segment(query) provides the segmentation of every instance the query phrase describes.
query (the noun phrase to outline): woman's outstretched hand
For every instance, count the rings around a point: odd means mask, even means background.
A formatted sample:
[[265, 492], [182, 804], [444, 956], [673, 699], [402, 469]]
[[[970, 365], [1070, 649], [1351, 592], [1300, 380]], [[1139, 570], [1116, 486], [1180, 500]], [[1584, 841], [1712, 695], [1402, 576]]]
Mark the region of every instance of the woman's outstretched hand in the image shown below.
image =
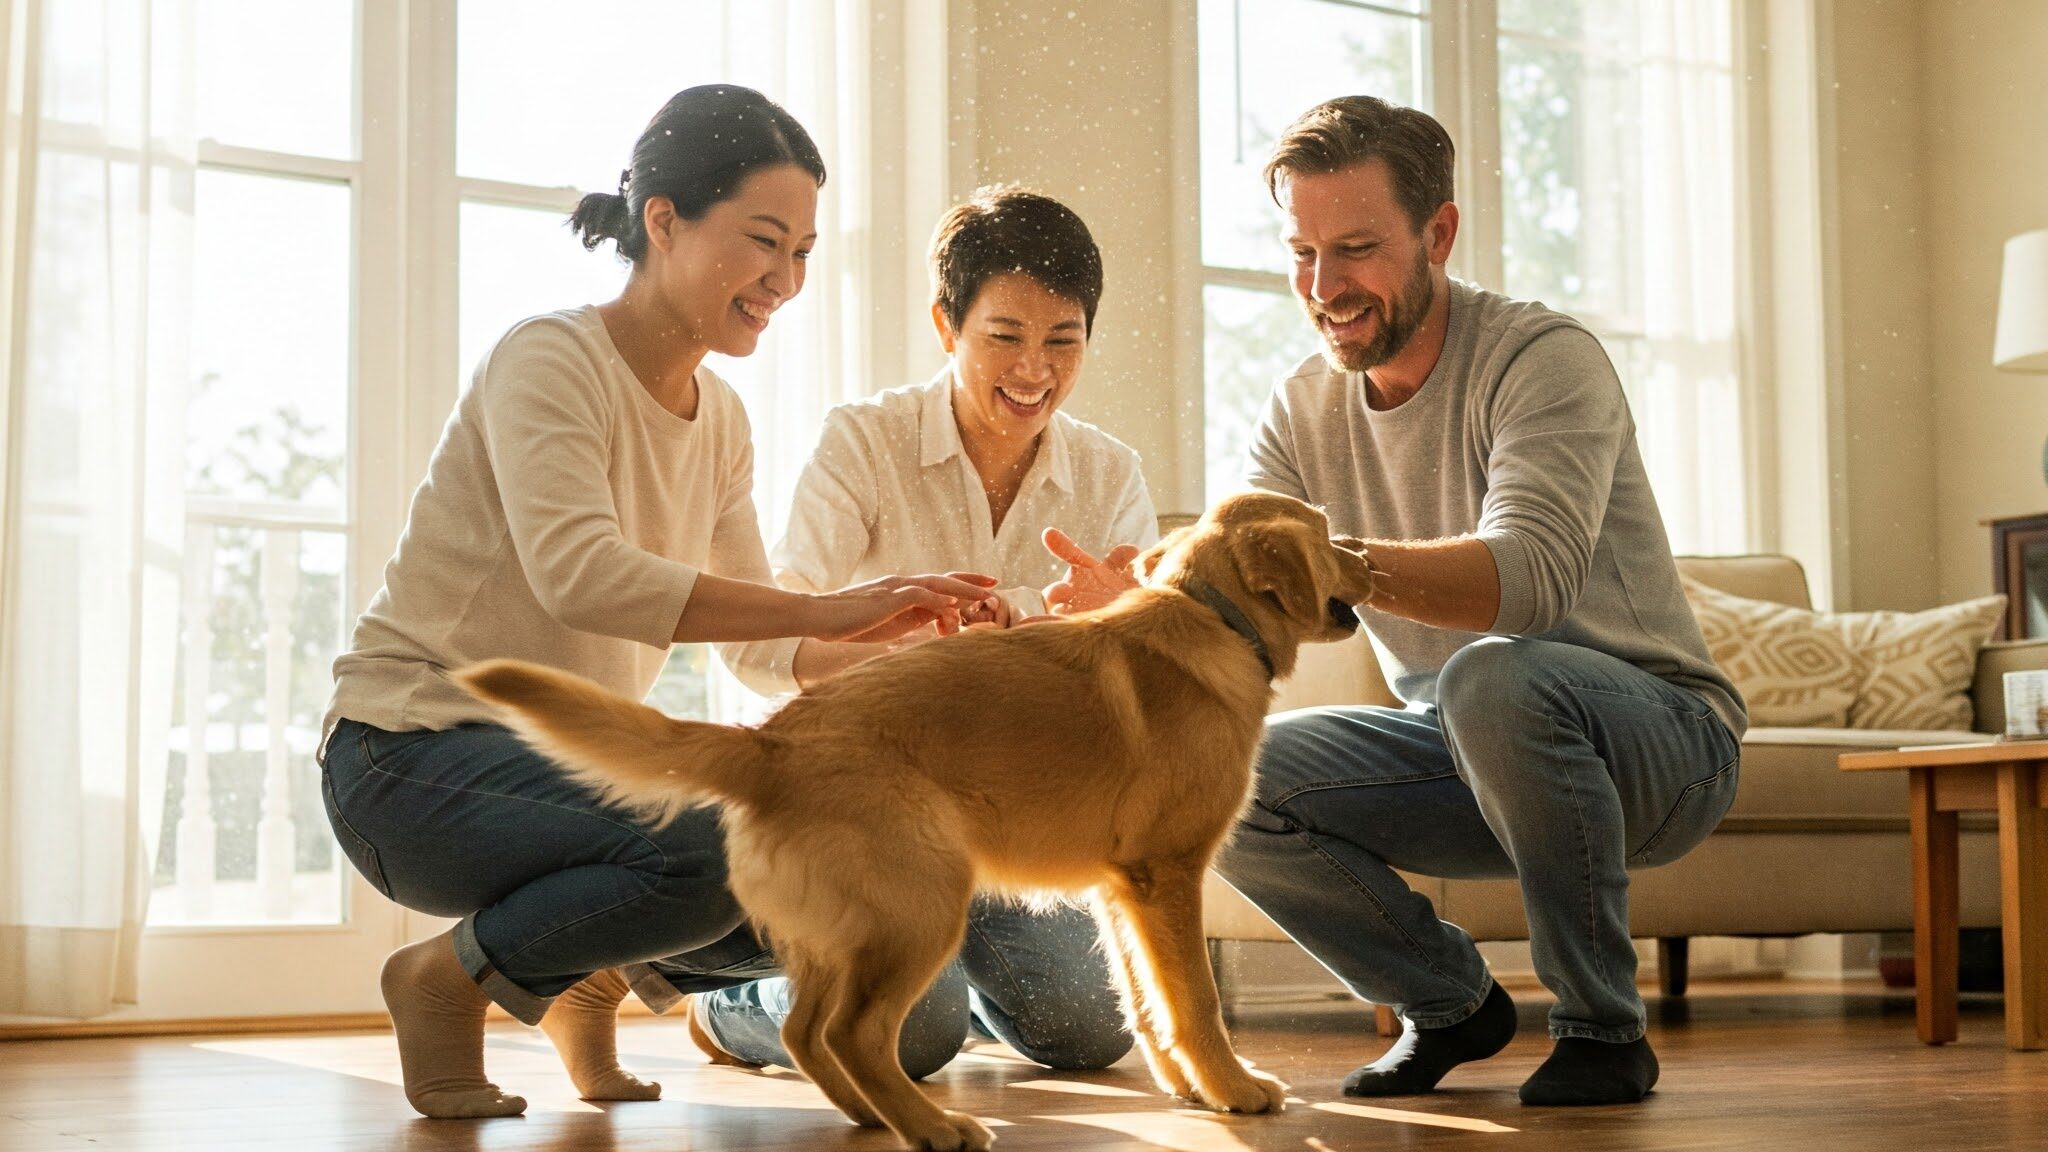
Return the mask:
[[1130, 544], [1117, 545], [1103, 558], [1097, 559], [1057, 528], [1048, 527], [1043, 534], [1043, 544], [1055, 557], [1069, 565], [1069, 571], [1062, 580], [1046, 587], [1043, 594], [1050, 613], [1064, 615], [1105, 607], [1125, 591], [1141, 586], [1129, 569], [1141, 550]]
[[943, 575], [890, 576], [813, 597], [810, 625], [804, 633], [819, 639], [855, 643], [881, 643], [891, 641], [932, 623], [943, 636], [960, 630], [963, 613], [990, 598], [997, 578], [977, 573], [956, 572]]

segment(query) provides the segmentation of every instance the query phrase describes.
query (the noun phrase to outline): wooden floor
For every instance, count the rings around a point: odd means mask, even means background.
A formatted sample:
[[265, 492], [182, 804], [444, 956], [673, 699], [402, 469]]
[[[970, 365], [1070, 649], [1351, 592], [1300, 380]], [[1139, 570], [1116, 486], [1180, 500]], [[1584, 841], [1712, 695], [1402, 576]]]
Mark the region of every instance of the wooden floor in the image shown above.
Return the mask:
[[[1514, 1090], [1547, 1052], [1540, 999], [1523, 994], [1523, 1033], [1502, 1057], [1454, 1072], [1443, 1092], [1368, 1105], [1338, 1095], [1340, 1077], [1380, 1048], [1362, 1011], [1247, 1018], [1236, 1029], [1240, 1052], [1291, 1082], [1299, 1101], [1278, 1117], [1220, 1117], [1179, 1106], [1155, 1092], [1135, 1057], [1099, 1075], [1052, 1074], [995, 1045], [978, 1045], [927, 1083], [942, 1102], [992, 1121], [1000, 1149], [1352, 1152], [1387, 1149], [1754, 1149], [1931, 1152], [2048, 1147], [2048, 1053], [2013, 1053], [2003, 1047], [1998, 1000], [1965, 997], [1959, 1043], [1935, 1050], [1914, 1042], [1910, 997], [1865, 986], [1702, 985], [1676, 1014], [1651, 1005], [1664, 1079], [1643, 1105], [1596, 1109], [1523, 1109]], [[0, 1042], [0, 1152], [70, 1152], [77, 1149], [470, 1152], [505, 1150], [637, 1152], [894, 1148], [891, 1136], [848, 1127], [799, 1076], [783, 1072], [751, 1073], [703, 1065], [672, 1021], [627, 1019], [620, 1038], [627, 1065], [666, 1084], [664, 1101], [596, 1106], [573, 1099], [542, 1035], [513, 1025], [493, 1028], [488, 1049], [493, 1076], [531, 1101], [525, 1118], [474, 1122], [419, 1120], [398, 1092], [394, 1046], [386, 1033]]]

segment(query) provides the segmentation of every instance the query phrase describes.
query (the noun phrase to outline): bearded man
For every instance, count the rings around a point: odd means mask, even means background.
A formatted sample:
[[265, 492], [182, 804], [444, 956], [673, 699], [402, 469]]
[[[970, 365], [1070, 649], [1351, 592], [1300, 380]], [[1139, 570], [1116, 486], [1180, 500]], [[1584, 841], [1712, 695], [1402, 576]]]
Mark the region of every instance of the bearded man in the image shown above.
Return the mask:
[[1248, 482], [1324, 507], [1334, 532], [1358, 539], [1377, 574], [1362, 615], [1402, 708], [1316, 707], [1273, 717], [1261, 753], [1255, 799], [1217, 870], [1364, 999], [1397, 1007], [1405, 1030], [1391, 1050], [1344, 1082], [1351, 1096], [1429, 1092], [1451, 1067], [1498, 1053], [1514, 1035], [1517, 1013], [1463, 930], [1443, 920], [1394, 870], [1444, 877], [1516, 877], [1521, 887], [1537, 975], [1558, 998], [1548, 1017], [1553, 1053], [1519, 1091], [1528, 1105], [1601, 1104], [1638, 1101], [1656, 1082], [1628, 924], [1628, 870], [1674, 861], [1711, 833], [1734, 798], [1746, 708], [1713, 662], [1689, 611], [1616, 373], [1597, 338], [1570, 316], [1451, 279], [1445, 271], [1460, 221], [1452, 196], [1453, 145], [1444, 128], [1423, 112], [1353, 96], [1314, 107], [1280, 137], [1265, 173], [1285, 216], [1294, 290], [1326, 347], [1277, 385], [1252, 447]]

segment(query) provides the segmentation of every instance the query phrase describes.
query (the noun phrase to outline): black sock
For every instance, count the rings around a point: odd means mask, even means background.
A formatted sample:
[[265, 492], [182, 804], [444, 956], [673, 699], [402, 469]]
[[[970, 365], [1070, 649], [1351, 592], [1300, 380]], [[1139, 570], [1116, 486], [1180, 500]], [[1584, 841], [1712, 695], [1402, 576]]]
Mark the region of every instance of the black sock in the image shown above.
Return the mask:
[[1660, 1074], [1657, 1060], [1646, 1037], [1619, 1044], [1578, 1037], [1559, 1038], [1550, 1057], [1520, 1088], [1520, 1099], [1526, 1105], [1593, 1105], [1637, 1102], [1653, 1088]]
[[1343, 1082], [1342, 1091], [1346, 1096], [1386, 1096], [1416, 1094], [1430, 1091], [1449, 1070], [1459, 1064], [1495, 1055], [1508, 1045], [1516, 1030], [1516, 1010], [1507, 992], [1496, 982], [1478, 1010], [1468, 1018], [1449, 1027], [1420, 1029], [1404, 1021], [1404, 1033], [1377, 1061], [1356, 1070]]

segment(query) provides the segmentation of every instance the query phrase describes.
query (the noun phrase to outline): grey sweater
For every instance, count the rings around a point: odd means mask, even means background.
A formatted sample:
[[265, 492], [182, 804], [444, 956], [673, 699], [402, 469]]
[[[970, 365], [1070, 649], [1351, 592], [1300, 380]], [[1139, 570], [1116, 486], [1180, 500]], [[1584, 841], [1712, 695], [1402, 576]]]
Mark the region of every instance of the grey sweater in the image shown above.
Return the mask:
[[[1490, 548], [1499, 573], [1501, 605], [1490, 632], [1574, 644], [1613, 655], [1703, 697], [1739, 738], [1748, 723], [1741, 696], [1713, 662], [1681, 588], [1665, 530], [1639, 454], [1631, 414], [1612, 364], [1594, 335], [1566, 315], [1452, 280], [1447, 337], [1441, 356], [1419, 392], [1393, 410], [1375, 411], [1368, 404], [1362, 374], [1337, 371], [1317, 354], [1277, 386], [1253, 442], [1247, 479], [1256, 487], [1296, 496], [1326, 510], [1333, 533], [1370, 539], [1418, 540], [1474, 534]], [[1367, 609], [1362, 613], [1394, 691], [1407, 702], [1433, 702], [1437, 674], [1452, 653], [1479, 638]]]

